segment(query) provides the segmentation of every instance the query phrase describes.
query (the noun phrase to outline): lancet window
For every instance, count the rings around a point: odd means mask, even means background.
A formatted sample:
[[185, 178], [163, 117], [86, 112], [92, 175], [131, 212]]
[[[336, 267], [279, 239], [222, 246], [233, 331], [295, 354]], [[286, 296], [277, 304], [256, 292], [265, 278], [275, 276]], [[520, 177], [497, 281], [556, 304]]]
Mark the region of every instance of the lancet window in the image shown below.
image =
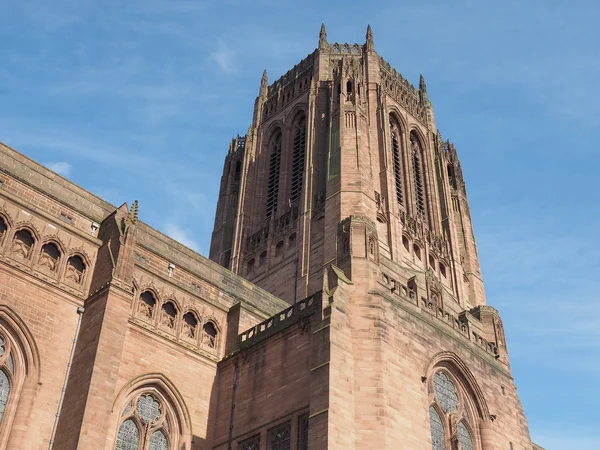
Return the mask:
[[394, 175], [396, 194], [396, 199], [398, 204], [403, 206], [403, 192], [402, 160], [400, 142], [400, 129], [398, 125], [394, 120], [390, 120], [391, 136], [391, 145], [393, 161]]
[[269, 146], [270, 152], [266, 204], [266, 217], [270, 218], [276, 214], [277, 208], [279, 189], [280, 166], [281, 160], [281, 149], [282, 137], [281, 132], [279, 129], [273, 136]]
[[425, 214], [425, 197], [422, 158], [421, 146], [417, 139], [414, 135], [411, 135], [411, 139], [410, 139], [412, 151], [413, 170], [415, 197], [417, 213], [423, 215]]
[[154, 393], [148, 392], [143, 392], [130, 400], [123, 409], [121, 415], [121, 422], [117, 434], [115, 450], [170, 450], [170, 432], [174, 432], [169, 426], [169, 420], [166, 406], [164, 400]]
[[459, 388], [457, 383], [450, 373], [444, 370], [439, 370], [434, 373], [430, 386], [430, 397], [432, 402], [429, 409], [430, 426], [432, 443], [432, 450], [441, 450], [454, 449], [453, 443], [459, 443], [461, 450], [475, 450], [475, 442], [470, 422], [471, 416], [465, 392]]
[[0, 333], [0, 424], [2, 423], [6, 409], [6, 407], [11, 397], [12, 385], [12, 381], [15, 376], [14, 372], [15, 368], [10, 342]]
[[291, 183], [290, 200], [292, 204], [296, 203], [300, 197], [302, 191], [306, 149], [306, 121], [304, 116], [301, 116], [296, 122], [293, 129], [293, 153], [292, 160]]

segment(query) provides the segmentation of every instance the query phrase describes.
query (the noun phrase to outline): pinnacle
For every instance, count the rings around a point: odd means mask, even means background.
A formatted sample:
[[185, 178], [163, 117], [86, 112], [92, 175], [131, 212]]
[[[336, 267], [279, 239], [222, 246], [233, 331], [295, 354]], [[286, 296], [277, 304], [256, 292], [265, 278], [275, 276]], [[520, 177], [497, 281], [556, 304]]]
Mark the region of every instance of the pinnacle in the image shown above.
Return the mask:
[[327, 43], [327, 37], [326, 28], [324, 23], [322, 23], [320, 31], [319, 40], [319, 48], [323, 48], [326, 47]]
[[133, 203], [129, 213], [131, 218], [134, 222], [137, 222], [138, 220], [138, 211], [139, 209], [137, 200], [136, 199]]

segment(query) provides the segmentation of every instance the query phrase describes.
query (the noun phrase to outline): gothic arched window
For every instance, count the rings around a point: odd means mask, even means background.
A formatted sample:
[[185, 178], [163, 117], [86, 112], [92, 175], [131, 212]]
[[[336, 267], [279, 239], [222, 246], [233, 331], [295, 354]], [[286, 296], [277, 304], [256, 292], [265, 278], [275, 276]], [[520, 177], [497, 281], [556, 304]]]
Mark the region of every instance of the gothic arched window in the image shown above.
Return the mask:
[[122, 411], [121, 422], [117, 435], [115, 450], [169, 450], [169, 426], [167, 409], [163, 399], [153, 393], [147, 392], [143, 392], [129, 400]]
[[26, 260], [30, 258], [35, 241], [32, 233], [25, 229], [21, 229], [15, 233], [11, 250], [12, 254]]
[[300, 196], [302, 191], [305, 162], [306, 144], [306, 121], [304, 116], [301, 116], [296, 122], [293, 129], [293, 152], [292, 161], [291, 182], [290, 199], [291, 203], [296, 203]]
[[1, 216], [0, 218], [0, 245], [1, 245], [4, 239], [4, 235], [5, 236], [8, 229], [7, 225], [5, 221]]
[[281, 146], [282, 138], [281, 131], [278, 129], [271, 139], [269, 146], [270, 153], [266, 203], [266, 217], [269, 218], [276, 214], [277, 208], [279, 189], [280, 161], [281, 163]]
[[154, 316], [154, 312], [156, 304], [156, 300], [153, 294], [149, 291], [145, 291], [140, 295], [140, 299], [138, 308], [138, 312], [143, 318], [147, 319], [152, 320]]
[[41, 251], [39, 265], [45, 268], [51, 272], [56, 272], [60, 258], [60, 251], [55, 243], [50, 242], [43, 245]]
[[391, 136], [391, 145], [393, 160], [394, 176], [396, 192], [396, 199], [398, 204], [403, 206], [402, 171], [402, 160], [400, 142], [400, 129], [395, 120], [390, 120]]
[[429, 411], [432, 442], [432, 450], [446, 450], [450, 441], [459, 443], [461, 450], [472, 450], [476, 449], [472, 425], [470, 421], [473, 416], [471, 412], [471, 399], [458, 381], [447, 370], [437, 370], [430, 379], [429, 390], [431, 401]]
[[165, 302], [162, 306], [160, 320], [160, 325], [166, 328], [173, 329], [175, 328], [177, 310], [175, 306], [172, 302]]
[[423, 215], [425, 214], [425, 193], [423, 173], [422, 148], [417, 138], [411, 134], [410, 141], [411, 142], [413, 166], [413, 171], [415, 195], [417, 213]]
[[431, 432], [432, 446], [432, 450], [445, 450], [445, 439], [444, 426], [435, 408], [432, 405], [429, 409], [430, 421]]
[[187, 339], [191, 340], [195, 340], [197, 336], [198, 321], [196, 315], [191, 311], [186, 313], [183, 317], [182, 330], [182, 336]]
[[216, 348], [217, 334], [218, 334], [217, 330], [215, 326], [212, 322], [209, 321], [204, 324], [203, 329], [202, 344], [212, 349]]
[[65, 278], [71, 280], [77, 284], [82, 284], [86, 269], [85, 263], [81, 257], [77, 255], [72, 255], [67, 261], [67, 266], [65, 274]]
[[4, 417], [5, 410], [10, 397], [12, 385], [12, 380], [14, 376], [14, 370], [15, 370], [13, 358], [11, 351], [11, 347], [9, 341], [4, 336], [0, 335], [0, 425]]

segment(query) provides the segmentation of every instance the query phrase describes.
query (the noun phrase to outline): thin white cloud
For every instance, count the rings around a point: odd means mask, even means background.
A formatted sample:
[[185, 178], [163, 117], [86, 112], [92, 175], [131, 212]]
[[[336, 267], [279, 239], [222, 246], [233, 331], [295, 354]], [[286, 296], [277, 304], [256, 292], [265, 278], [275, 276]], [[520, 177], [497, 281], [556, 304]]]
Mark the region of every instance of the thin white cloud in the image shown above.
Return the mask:
[[46, 163], [45, 166], [49, 169], [64, 177], [68, 177], [70, 174], [72, 169], [72, 165], [66, 161], [62, 161], [60, 162]]
[[210, 54], [210, 58], [215, 62], [220, 70], [226, 74], [231, 75], [236, 72], [235, 58], [233, 52], [226, 43], [219, 39], [216, 50]]
[[195, 251], [198, 251], [198, 246], [197, 242], [188, 235], [188, 232], [175, 223], [167, 223], [164, 228], [165, 234], [179, 242]]

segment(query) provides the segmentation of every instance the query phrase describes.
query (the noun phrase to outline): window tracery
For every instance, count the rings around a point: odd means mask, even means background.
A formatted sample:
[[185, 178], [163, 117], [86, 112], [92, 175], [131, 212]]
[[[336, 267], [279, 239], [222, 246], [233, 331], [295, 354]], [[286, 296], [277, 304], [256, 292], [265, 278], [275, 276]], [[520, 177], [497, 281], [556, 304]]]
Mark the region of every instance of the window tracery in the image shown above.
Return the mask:
[[15, 233], [11, 249], [12, 254], [26, 260], [30, 258], [35, 241], [32, 234], [26, 229], [21, 229]]
[[72, 255], [67, 261], [67, 266], [65, 274], [65, 278], [71, 280], [77, 284], [82, 284], [86, 268], [85, 264], [80, 256], [76, 255]]
[[205, 323], [203, 327], [202, 340], [202, 344], [212, 349], [216, 348], [217, 329], [213, 323], [209, 321]]
[[10, 342], [5, 337], [0, 334], [0, 424], [2, 423], [7, 405], [10, 399], [12, 388], [12, 380], [15, 375], [15, 371]]
[[155, 305], [156, 307], [156, 301], [153, 294], [149, 291], [145, 291], [140, 295], [140, 299], [138, 309], [139, 314], [146, 319], [152, 320], [154, 315]]
[[40, 266], [45, 268], [52, 272], [56, 272], [60, 258], [60, 252], [58, 248], [54, 243], [50, 242], [43, 245], [41, 250], [40, 259]]
[[429, 409], [430, 423], [432, 442], [432, 450], [445, 450], [449, 448], [459, 448], [463, 450], [473, 450], [477, 448], [475, 438], [472, 432], [473, 428], [471, 422], [472, 418], [468, 404], [468, 397], [458, 381], [448, 372], [444, 370], [437, 370], [430, 379], [428, 391], [432, 402]]
[[195, 340], [197, 335], [198, 320], [196, 318], [195, 314], [191, 312], [187, 312], [183, 317], [182, 330], [182, 334], [185, 339]]
[[167, 424], [167, 415], [163, 400], [153, 393], [147, 392], [143, 392], [130, 400], [123, 409], [121, 416], [122, 421], [117, 434], [115, 450], [169, 450], [169, 430]]
[[253, 436], [240, 442], [239, 441], [238, 448], [240, 450], [260, 450], [260, 434]]
[[171, 302], [165, 302], [162, 306], [160, 320], [160, 325], [167, 328], [171, 329], [175, 329], [175, 322], [177, 311], [173, 303]]

